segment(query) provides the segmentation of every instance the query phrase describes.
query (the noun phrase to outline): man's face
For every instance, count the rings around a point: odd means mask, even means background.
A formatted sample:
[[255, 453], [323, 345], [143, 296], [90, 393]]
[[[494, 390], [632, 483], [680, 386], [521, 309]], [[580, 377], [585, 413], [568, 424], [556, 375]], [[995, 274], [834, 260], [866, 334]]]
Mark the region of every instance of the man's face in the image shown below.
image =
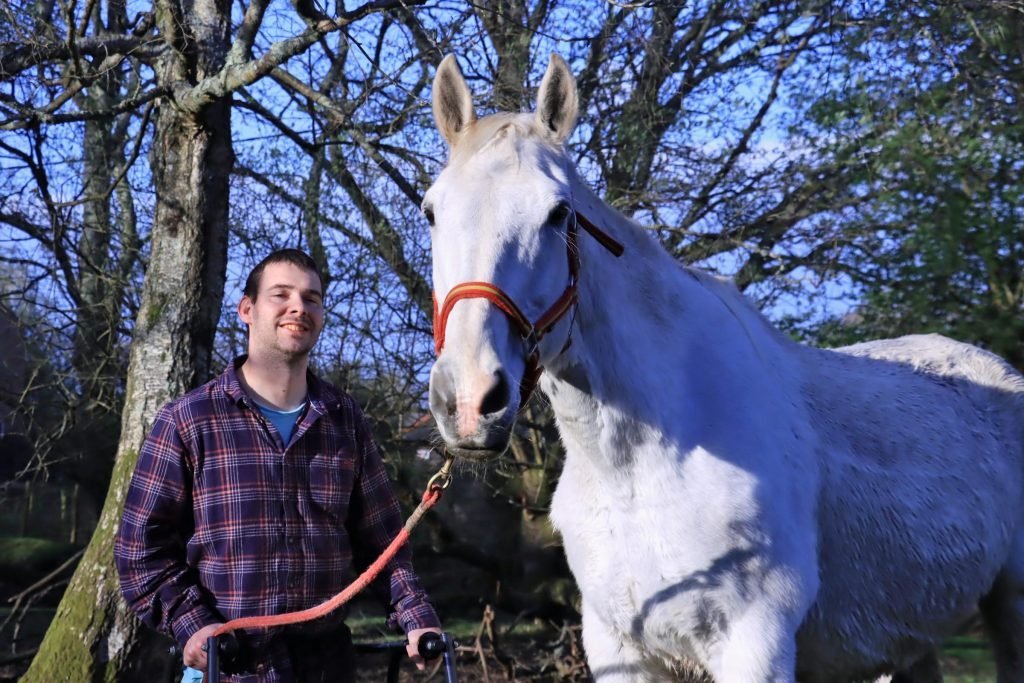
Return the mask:
[[289, 263], [271, 263], [264, 268], [255, 302], [248, 297], [243, 297], [238, 306], [239, 317], [250, 327], [248, 352], [250, 356], [296, 358], [307, 355], [316, 343], [324, 324], [323, 297], [320, 282], [316, 274]]

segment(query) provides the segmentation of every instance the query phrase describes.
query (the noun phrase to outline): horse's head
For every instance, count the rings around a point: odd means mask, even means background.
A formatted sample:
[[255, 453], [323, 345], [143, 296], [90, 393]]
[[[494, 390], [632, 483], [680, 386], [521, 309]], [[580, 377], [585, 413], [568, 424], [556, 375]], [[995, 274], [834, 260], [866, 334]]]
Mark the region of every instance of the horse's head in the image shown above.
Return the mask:
[[431, 224], [436, 309], [434, 322], [438, 356], [430, 377], [430, 406], [445, 442], [456, 455], [476, 459], [496, 456], [506, 449], [521, 400], [521, 386], [531, 383], [533, 369], [558, 355], [569, 339], [572, 307], [575, 301], [575, 222], [571, 194], [574, 171], [563, 147], [575, 124], [578, 106], [575, 81], [563, 59], [553, 54], [539, 90], [535, 114], [497, 114], [477, 120], [469, 89], [452, 55], [440, 64], [433, 83], [433, 111], [436, 124], [450, 147], [449, 163], [426, 194], [422, 209]]

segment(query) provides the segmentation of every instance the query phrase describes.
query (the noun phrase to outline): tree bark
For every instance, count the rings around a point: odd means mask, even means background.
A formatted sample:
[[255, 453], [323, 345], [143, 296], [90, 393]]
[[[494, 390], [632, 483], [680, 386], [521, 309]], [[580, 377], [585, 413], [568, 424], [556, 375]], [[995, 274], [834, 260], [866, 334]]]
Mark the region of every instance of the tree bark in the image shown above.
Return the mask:
[[494, 46], [497, 62], [493, 78], [492, 105], [500, 110], [516, 112], [529, 107], [532, 103], [529, 89], [523, 86], [530, 64], [530, 44], [533, 33], [546, 13], [547, 2], [542, 0], [532, 14], [525, 0], [486, 0], [475, 5], [474, 9]]
[[[105, 504], [96, 530], [30, 668], [22, 680], [26, 683], [81, 682], [91, 681], [148, 682], [158, 678], [169, 656], [154, 646], [166, 640], [141, 625], [123, 602], [113, 561], [113, 547], [127, 489], [141, 446], [159, 406], [210, 377], [211, 348], [222, 301], [226, 269], [228, 218], [228, 182], [233, 164], [229, 100], [222, 97], [195, 113], [164, 100], [158, 113], [151, 160], [157, 202], [151, 237], [152, 249], [134, 334], [119, 447]], [[227, 51], [228, 3], [198, 2], [194, 8], [193, 45], [169, 55], [160, 66], [159, 76], [166, 84], [184, 78], [192, 82], [217, 69]], [[178, 21], [182, 16], [171, 7], [162, 21]]]

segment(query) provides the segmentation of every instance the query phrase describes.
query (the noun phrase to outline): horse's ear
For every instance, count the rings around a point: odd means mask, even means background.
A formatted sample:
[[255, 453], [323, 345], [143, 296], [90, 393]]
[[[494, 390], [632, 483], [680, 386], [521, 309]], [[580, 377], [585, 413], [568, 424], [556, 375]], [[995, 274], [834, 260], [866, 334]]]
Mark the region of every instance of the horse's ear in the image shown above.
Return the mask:
[[577, 89], [575, 79], [565, 61], [557, 53], [552, 53], [546, 71], [539, 88], [536, 113], [538, 123], [560, 143], [568, 138], [575, 126], [578, 110]]
[[454, 145], [458, 135], [470, 124], [476, 120], [472, 102], [472, 95], [454, 56], [450, 54], [443, 59], [436, 72], [432, 88], [432, 107], [436, 125], [443, 136], [450, 146]]

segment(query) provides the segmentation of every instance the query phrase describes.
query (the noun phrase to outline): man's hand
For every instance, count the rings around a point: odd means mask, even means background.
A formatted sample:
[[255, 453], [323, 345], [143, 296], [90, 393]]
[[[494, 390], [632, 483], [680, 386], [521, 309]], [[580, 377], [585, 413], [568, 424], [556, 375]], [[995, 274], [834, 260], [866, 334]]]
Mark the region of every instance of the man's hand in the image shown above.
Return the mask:
[[407, 652], [410, 658], [416, 666], [418, 670], [425, 670], [426, 666], [423, 657], [419, 655], [418, 648], [420, 638], [426, 633], [431, 632], [441, 634], [440, 628], [430, 627], [432, 628], [414, 629], [407, 633]]
[[206, 647], [208, 638], [213, 635], [214, 631], [223, 624], [215, 623], [203, 627], [192, 635], [187, 641], [183, 651], [183, 661], [186, 666], [205, 672], [207, 668], [207, 656]]

